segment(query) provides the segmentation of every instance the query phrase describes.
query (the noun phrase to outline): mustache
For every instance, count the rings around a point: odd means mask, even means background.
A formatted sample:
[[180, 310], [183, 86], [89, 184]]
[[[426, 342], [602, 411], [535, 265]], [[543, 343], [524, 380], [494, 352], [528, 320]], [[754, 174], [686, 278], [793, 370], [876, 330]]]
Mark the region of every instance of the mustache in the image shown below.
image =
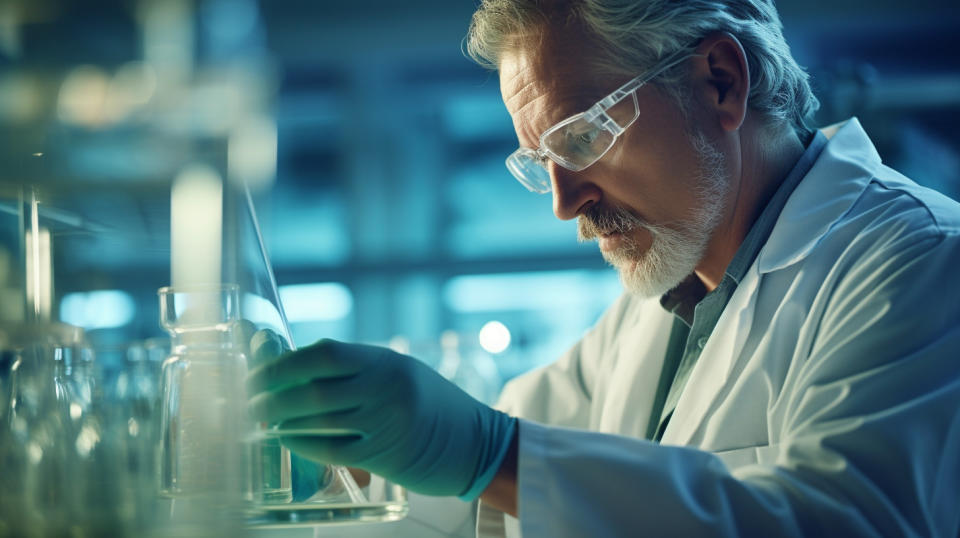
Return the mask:
[[582, 242], [598, 238], [599, 236], [614, 233], [627, 233], [641, 227], [649, 227], [647, 222], [625, 209], [617, 207], [607, 207], [595, 204], [578, 217], [578, 240]]

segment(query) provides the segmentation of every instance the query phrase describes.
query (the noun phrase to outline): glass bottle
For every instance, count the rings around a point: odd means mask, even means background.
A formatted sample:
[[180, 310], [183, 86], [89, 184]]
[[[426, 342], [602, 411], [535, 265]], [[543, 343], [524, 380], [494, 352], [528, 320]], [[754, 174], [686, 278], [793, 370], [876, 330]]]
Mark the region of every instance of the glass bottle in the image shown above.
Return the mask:
[[52, 324], [48, 325], [22, 325], [15, 333], [19, 341], [10, 345], [4, 352], [10, 362], [8, 376], [10, 402], [7, 411], [0, 470], [3, 477], [0, 498], [4, 522], [11, 535], [57, 535], [66, 532], [77, 515], [80, 501], [74, 488], [69, 466], [69, 448], [70, 430], [64, 390], [60, 381], [63, 376], [63, 341], [72, 342], [77, 339], [76, 328]]

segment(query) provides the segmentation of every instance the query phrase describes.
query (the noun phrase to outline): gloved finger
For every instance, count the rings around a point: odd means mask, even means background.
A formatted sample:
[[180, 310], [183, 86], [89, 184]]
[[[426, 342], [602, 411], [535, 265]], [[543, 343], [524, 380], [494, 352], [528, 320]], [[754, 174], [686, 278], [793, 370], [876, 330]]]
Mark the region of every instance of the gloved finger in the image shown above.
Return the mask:
[[253, 333], [249, 341], [251, 360], [251, 367], [255, 367], [273, 360], [289, 350], [284, 341], [277, 333], [269, 329], [262, 329]]
[[341, 437], [345, 436], [368, 437], [368, 428], [364, 428], [365, 421], [358, 416], [362, 413], [357, 409], [340, 412], [314, 415], [284, 421], [277, 425], [277, 430], [291, 432], [290, 435], [313, 435], [325, 437]]
[[357, 407], [363, 402], [364, 389], [355, 376], [350, 378], [317, 379], [276, 391], [261, 392], [252, 396], [248, 402], [248, 411], [253, 419], [271, 424], [299, 417], [346, 410]]
[[257, 330], [255, 325], [250, 321], [242, 318], [236, 325], [233, 331], [235, 345], [245, 353], [249, 353], [249, 347], [251, 339]]
[[330, 378], [350, 376], [359, 373], [369, 362], [369, 354], [389, 350], [352, 344], [346, 344], [327, 339], [323, 339], [315, 344], [284, 355], [278, 359], [257, 367], [249, 372], [247, 379], [248, 394], [254, 394], [266, 391], [273, 391], [294, 385], [301, 384], [310, 379]]
[[332, 436], [328, 437], [314, 436], [285, 436], [280, 438], [282, 444], [295, 453], [302, 457], [322, 463], [340, 465], [348, 465], [359, 461], [359, 453], [358, 446], [364, 442], [362, 438], [355, 436]]

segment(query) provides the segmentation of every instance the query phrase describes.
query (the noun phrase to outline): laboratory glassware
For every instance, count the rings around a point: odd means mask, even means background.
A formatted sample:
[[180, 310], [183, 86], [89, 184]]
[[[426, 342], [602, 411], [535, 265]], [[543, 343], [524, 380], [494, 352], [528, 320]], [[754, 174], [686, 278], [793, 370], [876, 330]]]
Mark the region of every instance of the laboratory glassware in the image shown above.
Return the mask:
[[[0, 474], [4, 478], [0, 492], [0, 535], [23, 536], [138, 534], [149, 525], [137, 526], [137, 516], [150, 513], [134, 506], [134, 500], [145, 498], [145, 491], [132, 491], [121, 466], [127, 446], [112, 433], [115, 424], [106, 413], [109, 407], [95, 388], [101, 377], [93, 365], [93, 356], [79, 329], [64, 324], [31, 322], [19, 324], [0, 323], [0, 352], [5, 358], [3, 375], [7, 381], [5, 396], [9, 401], [0, 439]], [[78, 385], [92, 390], [77, 390]]]
[[[73, 284], [65, 275], [76, 269], [69, 257], [57, 259], [54, 244], [61, 246], [103, 236], [109, 229], [93, 225], [82, 216], [57, 208], [57, 203], [71, 199], [49, 187], [22, 183], [0, 186], [0, 213], [5, 224], [0, 233], [0, 418], [0, 536], [24, 536], [143, 535], [154, 526], [158, 489], [142, 486], [145, 480], [155, 480], [156, 468], [149, 456], [127, 441], [122, 433], [137, 429], [125, 411], [103, 393], [105, 375], [82, 328], [53, 321], [59, 314], [54, 282], [68, 290]], [[123, 463], [127, 461], [149, 462], [133, 473]], [[142, 422], [157, 423], [155, 417]]]
[[[119, 334], [140, 334], [156, 326], [157, 303], [141, 301], [146, 291], [136, 286], [175, 284], [163, 268], [173, 256], [164, 216], [170, 205], [155, 199], [156, 189], [123, 189], [113, 185], [106, 189], [66, 182], [46, 183], [0, 192], [0, 217], [10, 216], [16, 233], [2, 244], [12, 255], [17, 269], [2, 286], [19, 288], [18, 322], [43, 326], [47, 317], [65, 319], [64, 296], [111, 288], [131, 296], [136, 306], [124, 329], [91, 330], [95, 356], [83, 351], [63, 351], [60, 366], [50, 365], [51, 385], [70, 399], [51, 403], [59, 430], [47, 461], [73, 473], [59, 485], [65, 502], [36, 509], [37, 501], [21, 500], [23, 488], [14, 485], [33, 476], [2, 472], [0, 512], [23, 514], [21, 529], [55, 529], [58, 521], [72, 521], [76, 529], [113, 528], [116, 535], [144, 535], [144, 528], [162, 535], [221, 525], [242, 534], [243, 527], [280, 527], [367, 523], [400, 519], [407, 514], [406, 490], [378, 477], [336, 466], [329, 466], [293, 456], [275, 437], [248, 435], [256, 432], [256, 425], [246, 424], [239, 459], [248, 461], [232, 498], [196, 503], [196, 513], [177, 491], [161, 495], [161, 423], [163, 391], [150, 397], [149, 385], [134, 381], [150, 374], [123, 342], [104, 338]], [[225, 184], [222, 199], [220, 283], [235, 284], [237, 296], [232, 352], [247, 356], [250, 332], [270, 328], [293, 350], [294, 346], [256, 218], [252, 198], [242, 185]], [[7, 422], [0, 444], [0, 470], [25, 467], [4, 462], [27, 461], [29, 444], [5, 441], [15, 438]], [[174, 354], [165, 350], [171, 338], [150, 338], [141, 344], [151, 361]], [[0, 389], [6, 394], [0, 412], [9, 418], [11, 380], [9, 372], [0, 376]], [[0, 365], [5, 373], [25, 351], [12, 352], [0, 345]], [[31, 243], [27, 257], [26, 233], [33, 237], [49, 237], [49, 243]], [[25, 275], [48, 271], [49, 279], [26, 282]], [[269, 476], [279, 477], [271, 499]], [[128, 270], [130, 262], [143, 264], [136, 272]], [[43, 351], [54, 361], [55, 349]], [[246, 400], [233, 402], [244, 411]], [[264, 447], [282, 455], [274, 459]], [[138, 252], [136, 257], [125, 258], [125, 252]], [[4, 295], [3, 308], [13, 305]], [[212, 399], [214, 390], [202, 395]], [[105, 354], [104, 345], [114, 346]]]
[[244, 438], [248, 430], [243, 387], [247, 369], [246, 358], [235, 344], [235, 331], [239, 318], [236, 286], [207, 285], [184, 288], [163, 288], [159, 290], [161, 324], [171, 335], [171, 355], [162, 366], [161, 461], [161, 492], [173, 499], [171, 526], [189, 532], [201, 532], [238, 524], [241, 520], [245, 502], [252, 502], [257, 478], [253, 474], [252, 455]]
[[63, 327], [6, 324], [0, 330], [6, 334], [5, 354], [8, 358], [9, 404], [0, 452], [3, 456], [3, 483], [0, 495], [0, 517], [13, 533], [54, 533], [66, 527], [70, 515], [74, 510], [73, 493], [62, 486], [67, 482], [68, 458], [65, 441], [68, 437], [66, 420], [67, 416], [63, 409], [62, 388], [57, 379], [62, 372], [59, 364], [55, 363], [55, 354], [59, 346], [57, 334]]
[[[404, 518], [408, 511], [406, 490], [378, 476], [340, 466], [318, 464], [293, 455], [294, 501], [289, 503], [261, 503], [248, 520], [249, 525], [256, 527], [289, 527], [390, 521]], [[224, 201], [224, 232], [225, 236], [224, 281], [238, 283], [241, 296], [240, 304], [244, 327], [248, 334], [258, 330], [269, 330], [277, 336], [286, 350], [296, 349], [261, 230], [252, 196], [245, 184], [229, 189]], [[280, 442], [275, 436], [284, 432], [260, 426], [256, 431], [256, 437], [274, 443]]]
[[502, 383], [496, 364], [488, 354], [480, 350], [466, 346], [457, 332], [450, 330], [442, 332], [440, 340], [441, 357], [436, 369], [439, 373], [479, 401], [492, 405], [501, 387]]

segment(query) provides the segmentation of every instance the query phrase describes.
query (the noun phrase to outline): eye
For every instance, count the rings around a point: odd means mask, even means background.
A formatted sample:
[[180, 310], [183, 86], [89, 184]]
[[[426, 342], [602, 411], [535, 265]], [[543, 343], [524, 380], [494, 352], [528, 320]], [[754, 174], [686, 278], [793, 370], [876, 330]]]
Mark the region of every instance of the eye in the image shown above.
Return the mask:
[[599, 135], [599, 129], [594, 128], [576, 135], [577, 142], [587, 145], [591, 145], [595, 141]]

